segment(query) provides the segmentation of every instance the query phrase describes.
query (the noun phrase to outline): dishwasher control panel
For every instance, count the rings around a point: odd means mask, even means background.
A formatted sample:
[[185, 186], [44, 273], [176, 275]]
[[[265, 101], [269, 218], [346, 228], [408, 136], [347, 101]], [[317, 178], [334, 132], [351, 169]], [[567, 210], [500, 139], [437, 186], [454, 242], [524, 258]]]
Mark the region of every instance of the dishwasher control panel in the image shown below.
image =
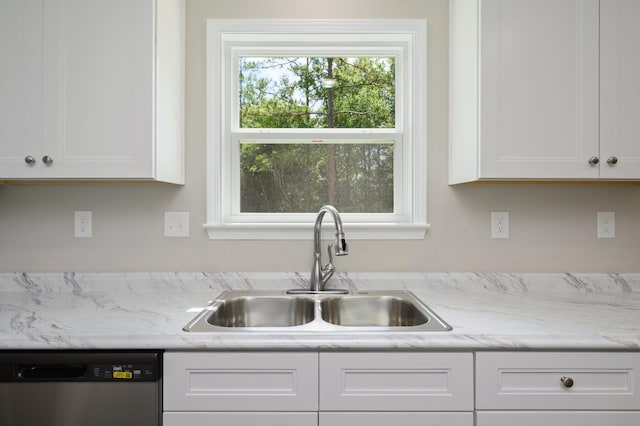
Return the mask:
[[111, 382], [150, 382], [157, 381], [161, 374], [161, 352], [71, 351], [41, 351], [19, 352], [7, 351], [0, 353], [0, 382]]
[[153, 381], [157, 379], [157, 375], [154, 366], [150, 364], [99, 364], [89, 366], [89, 369], [92, 379], [96, 381]]

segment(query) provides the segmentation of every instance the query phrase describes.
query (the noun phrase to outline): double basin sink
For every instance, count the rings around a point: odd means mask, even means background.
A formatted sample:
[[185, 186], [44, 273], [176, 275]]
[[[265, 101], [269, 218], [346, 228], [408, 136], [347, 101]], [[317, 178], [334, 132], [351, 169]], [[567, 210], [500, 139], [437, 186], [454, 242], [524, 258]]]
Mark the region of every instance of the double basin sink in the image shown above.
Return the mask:
[[298, 294], [289, 294], [283, 291], [226, 291], [221, 294], [183, 328], [184, 331], [195, 332], [286, 331], [448, 331], [452, 328], [409, 291], [374, 291], [343, 294], [320, 293]]

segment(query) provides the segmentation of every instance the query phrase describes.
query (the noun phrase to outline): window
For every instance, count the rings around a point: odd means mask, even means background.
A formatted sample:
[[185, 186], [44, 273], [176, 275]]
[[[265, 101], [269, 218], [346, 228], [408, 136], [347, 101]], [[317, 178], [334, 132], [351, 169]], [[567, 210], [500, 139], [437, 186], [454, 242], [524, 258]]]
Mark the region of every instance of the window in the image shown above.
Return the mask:
[[309, 20], [209, 20], [208, 25], [207, 56], [207, 129], [208, 211], [206, 227], [211, 238], [236, 239], [310, 239], [316, 213], [323, 204], [332, 204], [340, 211], [350, 239], [422, 238], [426, 229], [426, 26], [424, 21], [408, 20]]

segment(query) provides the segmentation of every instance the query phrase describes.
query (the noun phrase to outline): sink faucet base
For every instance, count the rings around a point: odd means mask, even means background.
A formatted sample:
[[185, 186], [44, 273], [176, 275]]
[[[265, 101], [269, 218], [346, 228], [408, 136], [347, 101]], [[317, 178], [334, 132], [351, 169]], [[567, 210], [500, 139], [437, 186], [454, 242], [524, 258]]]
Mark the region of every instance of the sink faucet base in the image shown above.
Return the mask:
[[349, 290], [345, 289], [332, 289], [314, 290], [299, 288], [295, 289], [290, 289], [286, 291], [286, 294], [300, 295], [309, 294], [349, 294]]

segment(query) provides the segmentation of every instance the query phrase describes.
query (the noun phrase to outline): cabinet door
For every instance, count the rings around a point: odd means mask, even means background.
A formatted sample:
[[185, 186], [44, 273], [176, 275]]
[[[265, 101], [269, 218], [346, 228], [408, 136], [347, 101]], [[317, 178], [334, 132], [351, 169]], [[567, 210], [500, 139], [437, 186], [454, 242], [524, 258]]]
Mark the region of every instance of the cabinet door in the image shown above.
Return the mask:
[[482, 0], [481, 4], [480, 79], [480, 167], [479, 174], [480, 178], [520, 179], [598, 178], [599, 165], [589, 165], [588, 158], [599, 155], [599, 89], [599, 0]]
[[209, 352], [168, 352], [164, 354], [163, 405], [165, 411], [318, 411], [318, 353], [232, 352], [213, 353]]
[[49, 155], [54, 161], [44, 169], [47, 178], [152, 178], [153, 155], [154, 43], [155, 37], [154, 28], [155, 0], [47, 0], [44, 9], [44, 68], [43, 95], [45, 147], [41, 155]]
[[[601, 0], [601, 7], [601, 161], [601, 177], [619, 179], [640, 178], [640, 84], [640, 27], [638, 23], [640, 16], [640, 3], [636, 0]], [[618, 161], [613, 164], [613, 157]]]
[[318, 417], [317, 413], [281, 413], [259, 412], [252, 413], [248, 412], [230, 412], [218, 413], [196, 412], [165, 412], [163, 416], [163, 426], [212, 426], [216, 425], [231, 426], [318, 426]]
[[41, 92], [42, 70], [42, 14], [43, 4], [42, 0], [1, 0], [0, 5], [0, 57], [2, 61], [0, 68], [0, 178], [26, 178], [36, 176], [40, 170], [35, 163], [30, 165], [24, 159], [31, 155], [37, 163], [42, 141], [42, 109]]
[[435, 425], [458, 426], [473, 426], [474, 422], [474, 417], [472, 412], [466, 413], [439, 413], [435, 412], [429, 413], [424, 412], [420, 413], [416, 412], [410, 413], [394, 412], [390, 413], [380, 412], [368, 413], [364, 412], [356, 413], [327, 413], [321, 412], [319, 415], [319, 426], [357, 426], [361, 425], [372, 426], [416, 426]]
[[320, 353], [320, 411], [473, 411], [473, 357], [471, 353], [409, 353], [384, 352], [380, 353]]
[[592, 426], [637, 426], [640, 422], [640, 412], [616, 412], [612, 411], [606, 412], [591, 411], [587, 412], [545, 411], [535, 412], [537, 411], [503, 412], [495, 411], [497, 412], [477, 412], [476, 426], [511, 426], [515, 425], [522, 426], [565, 426], [569, 425]]
[[640, 377], [640, 353], [628, 353], [564, 352], [558, 353], [524, 352], [481, 352], [476, 354], [476, 409], [499, 409], [516, 410], [520, 409], [563, 410], [637, 410], [640, 406], [640, 390], [638, 384]]

